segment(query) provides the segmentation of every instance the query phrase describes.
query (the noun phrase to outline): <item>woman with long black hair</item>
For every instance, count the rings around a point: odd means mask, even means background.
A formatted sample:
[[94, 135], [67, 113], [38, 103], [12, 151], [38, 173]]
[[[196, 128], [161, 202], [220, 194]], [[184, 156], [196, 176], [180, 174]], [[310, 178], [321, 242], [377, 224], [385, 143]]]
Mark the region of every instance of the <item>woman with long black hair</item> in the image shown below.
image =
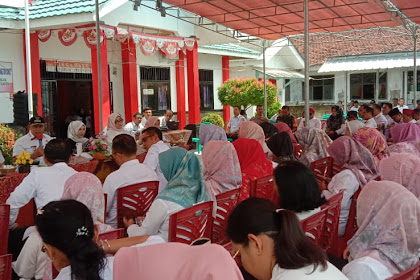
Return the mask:
[[343, 112], [341, 108], [337, 105], [331, 107], [331, 115], [327, 120], [326, 128], [326, 132], [332, 140], [334, 140], [343, 135], [344, 135], [345, 131], [345, 120], [343, 116]]

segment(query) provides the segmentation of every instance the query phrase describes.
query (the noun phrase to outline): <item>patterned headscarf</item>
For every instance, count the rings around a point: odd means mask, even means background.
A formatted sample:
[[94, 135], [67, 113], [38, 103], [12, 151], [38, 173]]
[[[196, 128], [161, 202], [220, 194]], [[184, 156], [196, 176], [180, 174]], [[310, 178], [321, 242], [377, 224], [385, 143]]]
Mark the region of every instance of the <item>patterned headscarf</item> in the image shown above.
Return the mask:
[[112, 113], [108, 118], [107, 129], [108, 133], [110, 131], [115, 131], [120, 133], [121, 134], [123, 133], [128, 134], [124, 128], [124, 125], [121, 129], [117, 129], [115, 125], [116, 118], [119, 116], [122, 118], [121, 114], [117, 113]]
[[241, 138], [233, 142], [233, 144], [236, 150], [241, 167], [242, 175], [242, 184], [240, 197], [239, 201], [249, 198], [249, 189], [250, 181], [259, 178], [272, 174], [273, 172], [272, 162], [267, 159], [261, 146], [255, 139]]
[[159, 154], [159, 163], [162, 173], [168, 181], [168, 183], [165, 188], [160, 192], [156, 198], [174, 202], [186, 208], [198, 203], [210, 200], [210, 198], [206, 191], [205, 186], [202, 169], [198, 159], [195, 155], [194, 151], [188, 152], [183, 148], [175, 147]]
[[244, 138], [257, 140], [262, 146], [265, 142], [265, 137], [264, 132], [261, 126], [252, 121], [244, 121], [240, 123], [240, 130], [238, 136], [240, 138]]
[[420, 142], [410, 141], [408, 142], [402, 142], [389, 146], [389, 151], [391, 156], [397, 154], [405, 153], [412, 154], [418, 157], [420, 157], [420, 149], [419, 151]]
[[223, 128], [220, 127], [213, 124], [200, 124], [199, 132], [200, 144], [204, 146], [207, 143], [211, 140], [220, 140], [227, 141], [227, 138], [226, 133]]
[[86, 125], [83, 122], [79, 121], [73, 121], [68, 125], [67, 137], [77, 143], [85, 143], [89, 140], [87, 138], [83, 137], [78, 137], [78, 132], [81, 127]]
[[161, 120], [156, 116], [151, 116], [146, 122], [144, 127], [145, 129], [150, 127], [154, 127], [158, 128], [161, 126], [156, 123]]
[[357, 176], [359, 181], [359, 185], [362, 187], [369, 181], [376, 178], [379, 173], [377, 165], [374, 158], [368, 149], [366, 148], [360, 143], [348, 136], [342, 136], [334, 141], [328, 148], [328, 152], [335, 161], [344, 168], [349, 169]]
[[353, 120], [348, 122], [347, 121], [347, 126], [350, 132], [351, 137], [357, 130], [358, 130], [366, 126], [359, 120]]
[[388, 181], [370, 181], [362, 190], [357, 201], [357, 219], [359, 227], [353, 238], [348, 242], [348, 246], [350, 254], [350, 260], [357, 259], [368, 256], [373, 258], [385, 265], [392, 274], [396, 274], [413, 266], [419, 261], [420, 253], [420, 202], [412, 193], [402, 186], [394, 182]]
[[343, 117], [343, 113], [340, 107], [336, 105], [332, 107], [332, 109], [334, 108], [336, 110], [337, 114], [338, 115], [334, 116], [331, 114], [329, 118], [327, 120], [327, 128], [331, 129], [331, 130], [335, 131], [341, 128], [341, 125], [345, 123], [345, 119]]
[[420, 199], [420, 158], [412, 154], [397, 154], [392, 156], [381, 161], [379, 165], [379, 169], [382, 180], [386, 180], [395, 182], [404, 186], [418, 198]]
[[327, 149], [332, 142], [329, 136], [321, 129], [316, 128], [312, 127], [304, 127], [295, 133], [298, 142], [303, 146], [304, 153], [300, 156], [299, 160], [306, 165], [310, 165], [310, 163], [319, 159], [329, 156]]
[[389, 156], [388, 146], [386, 140], [382, 134], [376, 129], [367, 127], [363, 127], [355, 132], [353, 134], [354, 139], [358, 141], [370, 151], [374, 157], [377, 163], [384, 158]]
[[207, 192], [214, 201], [216, 195], [240, 187], [242, 183], [242, 176], [240, 163], [235, 149], [232, 143], [225, 141], [220, 141], [212, 140], [208, 142], [203, 151], [202, 157], [204, 164], [204, 178]]
[[398, 124], [391, 128], [390, 130], [391, 136], [393, 140], [393, 143], [405, 142], [409, 141], [413, 141], [417, 142], [420, 141], [420, 128], [419, 124], [409, 123], [405, 123], [403, 124]]

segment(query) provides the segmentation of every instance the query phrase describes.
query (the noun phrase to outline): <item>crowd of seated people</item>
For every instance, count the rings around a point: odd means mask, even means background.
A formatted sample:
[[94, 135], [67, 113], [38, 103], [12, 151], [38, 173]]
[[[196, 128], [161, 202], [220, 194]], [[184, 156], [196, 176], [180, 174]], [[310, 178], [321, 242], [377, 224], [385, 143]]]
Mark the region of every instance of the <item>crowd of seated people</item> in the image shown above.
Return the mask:
[[[87, 126], [79, 120], [69, 123], [67, 140], [52, 139], [44, 133], [45, 121], [39, 116], [29, 121], [29, 133], [16, 142], [14, 156], [25, 150], [42, 166], [34, 168], [11, 193], [6, 202], [10, 206], [8, 251], [13, 255], [13, 279], [105, 279], [265, 279], [323, 279], [380, 280], [392, 277], [418, 264], [420, 255], [420, 125], [414, 122], [416, 113], [374, 104], [352, 107], [345, 118], [341, 106], [333, 106], [325, 127], [320, 127], [312, 107], [307, 127], [304, 119], [296, 120], [286, 105], [272, 121], [263, 116], [263, 107], [259, 106], [255, 117], [248, 121], [239, 114], [241, 107], [235, 107], [235, 113], [226, 129], [212, 124], [202, 124], [199, 129], [200, 144], [204, 147], [202, 153], [182, 147], [172, 147], [163, 141], [162, 122], [169, 122], [174, 114], [168, 110], [163, 118], [153, 117], [150, 108], [135, 114], [133, 122], [125, 126], [122, 116], [118, 113], [110, 114], [105, 132], [108, 152], [117, 169], [109, 174], [102, 183], [95, 174], [75, 171], [70, 165], [72, 158], [88, 152], [92, 143], [85, 135]], [[238, 191], [238, 197], [226, 222], [225, 234], [231, 243], [190, 246], [170, 241], [170, 220], [174, 213], [211, 201], [213, 220], [219, 218], [217, 196], [234, 190]], [[337, 238], [345, 236], [351, 211], [356, 211], [357, 230], [349, 239], [339, 261], [321, 247], [310, 240], [301, 226], [301, 222], [322, 212], [329, 200], [339, 193], [343, 194], [337, 221]], [[144, 216], [126, 215], [117, 222], [119, 189], [146, 182], [154, 182], [159, 186], [156, 195]], [[37, 212], [34, 226], [22, 227], [16, 223], [18, 213], [33, 198]], [[277, 199], [256, 197], [251, 192], [255, 180], [271, 177], [271, 187]], [[317, 174], [311, 165], [327, 157], [341, 169], [334, 173]], [[101, 239], [100, 234], [112, 232], [120, 226], [126, 237], [111, 240]], [[142, 164], [137, 157], [139, 141], [146, 154]], [[296, 154], [298, 146], [303, 150]]]

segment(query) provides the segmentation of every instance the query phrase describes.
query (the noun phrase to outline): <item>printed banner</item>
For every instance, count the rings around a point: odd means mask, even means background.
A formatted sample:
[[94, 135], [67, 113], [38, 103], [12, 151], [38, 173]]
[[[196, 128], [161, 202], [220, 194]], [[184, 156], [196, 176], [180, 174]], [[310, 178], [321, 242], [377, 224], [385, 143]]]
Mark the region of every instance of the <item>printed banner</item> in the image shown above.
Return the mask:
[[92, 73], [91, 64], [92, 63], [86, 62], [65, 61], [47, 60], [46, 61], [46, 71], [51, 72], [73, 73]]
[[0, 62], [0, 92], [13, 92], [13, 74], [12, 63], [10, 62]]

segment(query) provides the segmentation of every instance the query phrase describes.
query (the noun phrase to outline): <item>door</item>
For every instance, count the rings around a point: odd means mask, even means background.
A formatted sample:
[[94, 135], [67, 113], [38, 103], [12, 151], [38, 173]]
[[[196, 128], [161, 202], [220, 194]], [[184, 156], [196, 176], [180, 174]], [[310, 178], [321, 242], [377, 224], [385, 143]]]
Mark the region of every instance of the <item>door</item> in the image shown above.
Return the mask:
[[57, 124], [57, 82], [54, 80], [41, 80], [41, 84], [43, 115], [47, 124], [46, 129], [46, 133], [51, 136], [56, 137], [59, 133], [59, 127], [55, 124]]

